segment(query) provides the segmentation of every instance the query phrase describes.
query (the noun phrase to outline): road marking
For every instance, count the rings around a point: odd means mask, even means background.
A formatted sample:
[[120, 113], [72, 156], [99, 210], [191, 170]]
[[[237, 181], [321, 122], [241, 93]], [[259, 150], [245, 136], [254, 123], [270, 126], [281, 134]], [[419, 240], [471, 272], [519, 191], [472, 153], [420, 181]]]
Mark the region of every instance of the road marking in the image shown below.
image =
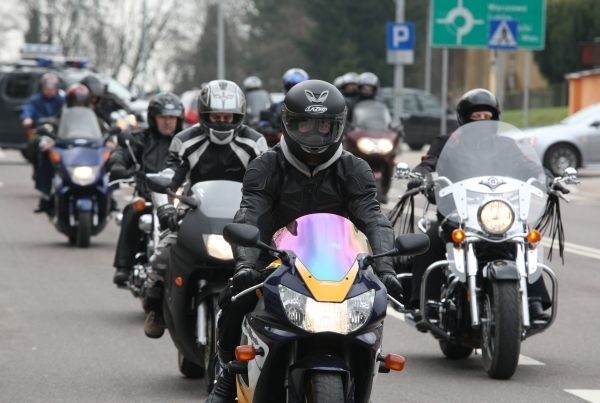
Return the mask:
[[578, 397], [588, 402], [595, 403], [600, 403], [600, 390], [596, 389], [597, 390], [591, 389], [564, 389], [565, 392], [569, 393]]
[[[524, 355], [520, 355], [518, 365], [523, 366], [543, 366], [547, 364]], [[398, 312], [393, 308], [388, 306], [386, 314], [399, 320], [404, 322], [405, 318], [404, 314]], [[481, 356], [481, 349], [476, 349], [475, 352], [476, 355]]]

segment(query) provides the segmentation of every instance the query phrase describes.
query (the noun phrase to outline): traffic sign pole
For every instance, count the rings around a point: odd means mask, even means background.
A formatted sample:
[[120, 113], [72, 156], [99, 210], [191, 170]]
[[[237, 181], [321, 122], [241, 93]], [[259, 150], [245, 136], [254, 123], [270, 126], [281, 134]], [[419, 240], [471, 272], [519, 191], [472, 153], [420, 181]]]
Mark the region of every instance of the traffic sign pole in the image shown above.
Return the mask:
[[440, 134], [445, 136], [447, 129], [447, 119], [448, 101], [447, 103], [448, 95], [448, 47], [442, 49], [442, 84], [441, 105], [442, 103]]
[[[394, 122], [398, 127], [402, 127], [402, 123], [401, 119], [403, 106], [402, 97], [402, 93], [404, 85], [404, 68], [403, 64], [397, 63], [394, 66]], [[396, 0], [396, 22], [404, 22], [404, 9], [405, 5], [404, 0]]]

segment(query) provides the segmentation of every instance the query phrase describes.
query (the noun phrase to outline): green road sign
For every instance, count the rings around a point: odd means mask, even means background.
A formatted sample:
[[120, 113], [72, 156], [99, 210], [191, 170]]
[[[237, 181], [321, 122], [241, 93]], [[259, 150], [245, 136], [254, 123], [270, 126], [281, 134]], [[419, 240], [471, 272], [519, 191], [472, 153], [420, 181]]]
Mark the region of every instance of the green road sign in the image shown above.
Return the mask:
[[431, 0], [430, 37], [431, 46], [436, 47], [469, 48], [487, 48], [491, 21], [496, 20], [516, 21], [518, 28], [517, 47], [525, 49], [543, 49], [545, 40], [545, 0]]

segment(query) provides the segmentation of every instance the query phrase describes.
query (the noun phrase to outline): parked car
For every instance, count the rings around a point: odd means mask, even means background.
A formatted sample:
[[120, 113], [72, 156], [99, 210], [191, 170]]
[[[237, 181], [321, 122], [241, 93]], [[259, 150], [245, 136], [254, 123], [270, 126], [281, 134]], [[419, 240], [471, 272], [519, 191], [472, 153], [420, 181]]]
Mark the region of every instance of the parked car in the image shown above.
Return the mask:
[[63, 91], [69, 86], [79, 81], [88, 74], [94, 74], [107, 84], [107, 90], [122, 99], [125, 104], [129, 105], [139, 121], [143, 122], [143, 118], [146, 113], [145, 106], [132, 104], [135, 99], [125, 87], [112, 78], [98, 73], [75, 60], [71, 64], [57, 66], [49, 63], [46, 59], [42, 63], [32, 60], [25, 60], [20, 62], [0, 65], [0, 148], [26, 149], [27, 139], [20, 120], [20, 115], [23, 107], [28, 98], [38, 90], [39, 80], [42, 74], [50, 71], [56, 73], [60, 81], [60, 87]]
[[[404, 130], [404, 136], [403, 141], [408, 145], [411, 150], [420, 150], [424, 145], [431, 144], [432, 140], [440, 134], [442, 107], [438, 99], [432, 94], [422, 90], [411, 88], [404, 88], [402, 92], [403, 106], [401, 118]], [[394, 103], [393, 88], [389, 87], [382, 87], [379, 91], [378, 97], [387, 104], [391, 112], [394, 108]], [[447, 133], [455, 130], [458, 126], [454, 112], [448, 110], [446, 116]]]
[[519, 141], [529, 142], [537, 152], [544, 166], [555, 175], [562, 175], [565, 168], [570, 166], [577, 168], [600, 164], [600, 103], [595, 103], [562, 120], [559, 124], [528, 129], [523, 130]]

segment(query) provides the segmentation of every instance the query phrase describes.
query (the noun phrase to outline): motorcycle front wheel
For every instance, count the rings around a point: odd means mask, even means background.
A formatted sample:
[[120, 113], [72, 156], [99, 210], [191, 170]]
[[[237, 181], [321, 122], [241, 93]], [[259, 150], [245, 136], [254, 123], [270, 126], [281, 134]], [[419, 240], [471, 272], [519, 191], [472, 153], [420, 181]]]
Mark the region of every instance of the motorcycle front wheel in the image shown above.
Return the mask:
[[79, 211], [78, 214], [78, 222], [76, 230], [76, 245], [79, 247], [89, 247], [90, 243], [92, 228], [92, 219], [91, 212], [87, 211]]
[[481, 340], [482, 355], [484, 368], [490, 377], [496, 379], [508, 379], [515, 373], [518, 364], [521, 340], [521, 308], [518, 283], [514, 281], [489, 282], [484, 288], [484, 293], [482, 297]]
[[344, 402], [344, 387], [341, 374], [332, 372], [312, 372], [309, 376], [306, 386], [306, 403], [312, 403]]

